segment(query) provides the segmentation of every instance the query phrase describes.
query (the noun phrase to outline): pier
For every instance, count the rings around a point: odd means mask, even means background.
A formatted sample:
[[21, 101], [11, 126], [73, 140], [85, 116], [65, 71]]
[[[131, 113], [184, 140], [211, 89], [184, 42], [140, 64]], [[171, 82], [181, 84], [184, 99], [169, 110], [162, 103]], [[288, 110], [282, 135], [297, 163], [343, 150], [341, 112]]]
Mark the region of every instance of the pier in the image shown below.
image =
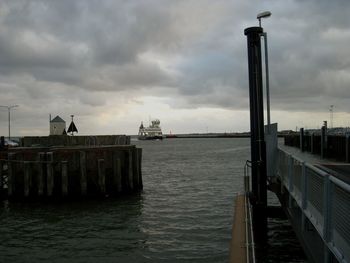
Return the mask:
[[278, 149], [278, 158], [276, 174], [270, 178], [269, 184], [274, 186], [275, 191], [285, 211], [288, 216], [297, 235], [310, 261], [315, 262], [349, 262], [350, 258], [350, 228], [349, 224], [350, 200], [350, 187], [349, 183], [341, 179], [333, 169], [326, 168], [332, 166], [336, 167], [345, 165], [342, 163], [338, 163], [325, 159], [321, 160], [312, 156], [290, 148], [280, 146]]
[[[266, 184], [268, 190], [274, 192], [278, 198], [282, 209], [289, 220], [307, 257], [309, 262], [350, 262], [350, 227], [349, 223], [350, 207], [350, 164], [346, 162], [339, 162], [334, 159], [324, 158], [319, 155], [304, 151], [297, 147], [274, 143], [266, 135], [267, 149], [267, 162], [272, 159], [272, 164], [268, 169]], [[248, 172], [244, 177], [246, 187], [235, 210], [235, 219], [233, 228], [233, 240], [239, 239], [238, 243], [245, 248], [245, 256], [239, 260], [232, 260], [229, 262], [255, 262], [252, 258], [252, 250], [262, 257], [268, 257], [268, 255], [261, 255], [259, 251], [269, 239], [263, 241], [256, 237], [255, 231], [261, 231], [260, 226], [255, 224], [242, 210], [248, 210], [251, 206], [252, 189], [249, 185], [251, 180]], [[271, 211], [267, 205], [267, 217], [276, 217]], [[238, 225], [246, 230], [243, 234], [236, 230]], [[233, 246], [230, 253], [237, 253], [237, 246]], [[253, 208], [252, 214], [260, 213]], [[290, 144], [289, 138], [285, 140], [285, 144]], [[250, 238], [255, 235], [255, 239]], [[260, 262], [257, 257], [256, 262]]]
[[[264, 30], [260, 27], [252, 27], [245, 30], [247, 38], [249, 75], [250, 110], [251, 132], [251, 160], [247, 161], [244, 178], [245, 188], [236, 205], [230, 256], [230, 262], [259, 262], [269, 258], [266, 248], [269, 241], [267, 235], [267, 218], [276, 216], [268, 205], [266, 200], [267, 190], [275, 193], [280, 203], [280, 207], [289, 220], [307, 257], [309, 262], [350, 262], [350, 191], [349, 136], [342, 136], [327, 134], [326, 124], [317, 133], [305, 133], [304, 129], [300, 129], [299, 133], [285, 137], [285, 145], [278, 145], [277, 134], [277, 124], [267, 124], [264, 128], [264, 116], [262, 84], [261, 37]], [[244, 256], [235, 256], [243, 253], [242, 245], [245, 249]], [[238, 227], [246, 229], [243, 234]]]
[[78, 146], [23, 147], [10, 148], [0, 152], [0, 187], [2, 199], [17, 200], [40, 200], [63, 199], [116, 196], [129, 193], [138, 192], [143, 189], [141, 168], [142, 150], [134, 145], [127, 144], [130, 140], [125, 137], [124, 145]]

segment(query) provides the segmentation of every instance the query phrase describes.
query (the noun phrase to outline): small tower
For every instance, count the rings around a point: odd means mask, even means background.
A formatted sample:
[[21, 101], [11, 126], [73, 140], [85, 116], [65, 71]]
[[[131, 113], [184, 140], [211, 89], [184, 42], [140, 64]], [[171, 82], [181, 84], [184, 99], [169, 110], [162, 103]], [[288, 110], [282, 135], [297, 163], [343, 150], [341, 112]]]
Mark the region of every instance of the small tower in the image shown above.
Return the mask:
[[54, 119], [50, 120], [50, 135], [60, 135], [64, 134], [66, 127], [66, 123], [61, 117], [57, 116]]

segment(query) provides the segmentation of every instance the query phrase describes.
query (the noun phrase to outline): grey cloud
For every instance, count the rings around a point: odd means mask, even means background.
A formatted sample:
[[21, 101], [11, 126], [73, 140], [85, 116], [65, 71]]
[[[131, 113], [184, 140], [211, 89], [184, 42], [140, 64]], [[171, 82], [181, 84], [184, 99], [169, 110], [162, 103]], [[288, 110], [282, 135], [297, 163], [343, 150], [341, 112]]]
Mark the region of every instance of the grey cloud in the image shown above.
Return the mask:
[[[269, 38], [270, 72], [272, 106], [274, 110], [298, 110], [315, 111], [324, 109], [330, 103], [348, 111], [345, 98], [349, 98], [350, 59], [347, 53], [350, 40], [349, 22], [350, 4], [348, 0], [329, 1], [325, 0], [259, 1], [159, 1], [155, 0], [145, 1], [69, 1], [2, 1], [0, 13], [0, 90], [3, 100], [11, 102], [19, 98], [26, 98], [25, 104], [34, 106], [51, 100], [50, 109], [57, 111], [62, 103], [67, 107], [66, 112], [78, 109], [87, 114], [93, 114], [93, 109], [108, 104], [108, 98], [128, 91], [130, 101], [144, 95], [163, 97], [170, 96], [169, 105], [175, 108], [220, 107], [235, 109], [248, 109], [248, 84], [246, 38], [243, 33], [245, 27], [257, 25], [256, 13], [263, 10], [271, 10], [272, 17], [263, 21], [263, 27], [267, 30]], [[143, 54], [151, 54], [146, 59]]]

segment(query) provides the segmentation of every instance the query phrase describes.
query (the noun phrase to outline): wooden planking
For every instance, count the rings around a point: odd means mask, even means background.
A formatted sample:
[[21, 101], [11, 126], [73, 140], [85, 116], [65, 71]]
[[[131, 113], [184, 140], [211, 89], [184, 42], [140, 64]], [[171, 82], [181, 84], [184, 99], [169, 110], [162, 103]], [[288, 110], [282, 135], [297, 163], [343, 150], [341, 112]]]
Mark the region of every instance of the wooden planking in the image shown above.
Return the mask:
[[229, 260], [230, 263], [241, 263], [246, 262], [246, 246], [245, 223], [245, 200], [244, 195], [238, 195], [236, 199], [235, 205], [234, 220], [232, 230], [232, 239], [230, 243], [230, 247]]

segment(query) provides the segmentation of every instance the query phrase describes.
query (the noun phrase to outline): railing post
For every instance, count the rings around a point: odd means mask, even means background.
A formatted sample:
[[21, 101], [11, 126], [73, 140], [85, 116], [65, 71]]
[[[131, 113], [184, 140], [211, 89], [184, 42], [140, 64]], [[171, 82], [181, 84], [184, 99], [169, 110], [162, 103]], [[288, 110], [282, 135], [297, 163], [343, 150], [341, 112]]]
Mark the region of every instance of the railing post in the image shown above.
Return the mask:
[[280, 189], [281, 194], [283, 194], [285, 192], [284, 189], [285, 182], [284, 181], [286, 169], [287, 166], [286, 161], [286, 155], [284, 151], [279, 150], [279, 170], [280, 168], [279, 174], [281, 182]]
[[302, 165], [302, 180], [301, 184], [302, 196], [302, 224], [302, 231], [305, 231], [306, 227], [305, 226], [305, 219], [306, 219], [305, 215], [305, 211], [307, 207], [307, 176], [305, 162], [303, 162]]
[[290, 193], [293, 189], [293, 182], [292, 178], [293, 168], [293, 159], [291, 155], [288, 155], [288, 189]]
[[326, 263], [330, 262], [330, 255], [329, 250], [326, 244], [327, 244], [330, 240], [330, 225], [331, 205], [330, 207], [331, 202], [330, 201], [332, 197], [331, 194], [331, 186], [330, 181], [328, 173], [324, 178], [323, 200], [323, 239], [325, 240], [324, 251], [324, 263]]
[[310, 151], [313, 155], [315, 151], [314, 149], [315, 145], [314, 144], [314, 133], [311, 133], [310, 140], [310, 147], [311, 145], [310, 149], [311, 147]]
[[346, 152], [346, 162], [349, 163], [350, 161], [350, 152], [349, 145], [350, 147], [349, 142], [350, 140], [349, 139], [350, 135], [348, 133], [346, 136], [346, 141], [345, 146], [346, 150], [345, 148]]
[[4, 186], [3, 173], [3, 162], [4, 161], [0, 160], [0, 201], [2, 198], [3, 190]]
[[290, 209], [292, 206], [292, 198], [291, 194], [293, 190], [293, 159], [291, 155], [288, 155], [288, 184], [289, 196], [288, 205]]
[[321, 158], [325, 158], [326, 156], [327, 145], [326, 136], [326, 127], [324, 126], [322, 126], [321, 131]]

